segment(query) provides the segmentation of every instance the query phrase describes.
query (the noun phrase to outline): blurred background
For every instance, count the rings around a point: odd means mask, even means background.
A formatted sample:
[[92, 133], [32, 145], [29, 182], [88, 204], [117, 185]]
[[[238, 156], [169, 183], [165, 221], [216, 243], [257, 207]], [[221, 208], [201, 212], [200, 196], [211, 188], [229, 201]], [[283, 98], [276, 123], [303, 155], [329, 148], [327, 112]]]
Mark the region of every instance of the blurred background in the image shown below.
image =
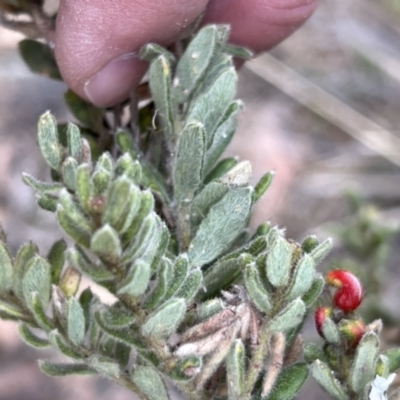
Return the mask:
[[[322, 268], [343, 266], [355, 270], [364, 281], [368, 301], [363, 312], [368, 323], [378, 314], [383, 315], [387, 325], [383, 346], [399, 342], [400, 310], [398, 306], [400, 289], [399, 242], [400, 202], [400, 4], [398, 0], [369, 1], [361, 0], [343, 1], [321, 0], [319, 8], [310, 20], [290, 38], [270, 52], [248, 63], [240, 72], [239, 96], [247, 107], [240, 117], [240, 127], [228, 153], [253, 162], [254, 182], [267, 170], [276, 170], [275, 182], [257, 207], [252, 224], [253, 228], [266, 219], [287, 228], [288, 236], [298, 241], [310, 234], [316, 234], [322, 239], [332, 235], [335, 239], [335, 249]], [[26, 171], [40, 178], [47, 178], [47, 168], [40, 156], [36, 140], [36, 125], [39, 115], [49, 109], [59, 120], [72, 120], [63, 102], [65, 86], [61, 83], [30, 73], [18, 54], [17, 43], [23, 36], [0, 28], [0, 219], [8, 235], [8, 242], [14, 253], [23, 242], [34, 239], [45, 254], [50, 246], [61, 234], [51, 214], [36, 208], [33, 191], [22, 183], [21, 172]], [[0, 400], [32, 400], [63, 399], [89, 400], [111, 398], [115, 400], [132, 399], [132, 394], [104, 379], [76, 377], [48, 378], [39, 371], [37, 358], [58, 358], [53, 352], [32, 350], [20, 341], [15, 323], [0, 321]], [[323, 399], [327, 397], [311, 382], [307, 382], [298, 399]], [[305, 340], [318, 339], [311, 322], [307, 325]]]

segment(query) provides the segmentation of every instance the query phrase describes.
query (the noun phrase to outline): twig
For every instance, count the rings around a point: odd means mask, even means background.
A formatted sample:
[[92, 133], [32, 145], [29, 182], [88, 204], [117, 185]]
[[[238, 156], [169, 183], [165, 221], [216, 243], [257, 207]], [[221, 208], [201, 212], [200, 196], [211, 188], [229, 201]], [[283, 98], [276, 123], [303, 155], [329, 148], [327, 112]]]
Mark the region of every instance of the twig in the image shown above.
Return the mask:
[[285, 93], [317, 114], [338, 127], [352, 137], [398, 166], [400, 166], [400, 140], [391, 133], [345, 104], [316, 85], [307, 80], [289, 67], [269, 54], [265, 54], [256, 60], [246, 64], [246, 68], [261, 78], [277, 87]]

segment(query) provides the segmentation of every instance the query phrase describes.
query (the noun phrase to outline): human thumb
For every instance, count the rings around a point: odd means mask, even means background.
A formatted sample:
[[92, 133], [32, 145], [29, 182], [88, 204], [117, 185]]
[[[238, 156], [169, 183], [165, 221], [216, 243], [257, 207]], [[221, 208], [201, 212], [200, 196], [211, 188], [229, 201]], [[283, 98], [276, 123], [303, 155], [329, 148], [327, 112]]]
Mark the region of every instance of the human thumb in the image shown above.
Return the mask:
[[173, 43], [187, 26], [199, 16], [206, 6], [208, 0], [112, 0], [61, 0], [56, 27], [55, 53], [62, 76], [69, 86], [82, 97], [101, 107], [112, 106], [126, 99], [133, 88], [139, 83], [147, 68], [146, 63], [138, 58], [138, 53], [143, 45], [150, 42], [156, 42], [165, 46]]

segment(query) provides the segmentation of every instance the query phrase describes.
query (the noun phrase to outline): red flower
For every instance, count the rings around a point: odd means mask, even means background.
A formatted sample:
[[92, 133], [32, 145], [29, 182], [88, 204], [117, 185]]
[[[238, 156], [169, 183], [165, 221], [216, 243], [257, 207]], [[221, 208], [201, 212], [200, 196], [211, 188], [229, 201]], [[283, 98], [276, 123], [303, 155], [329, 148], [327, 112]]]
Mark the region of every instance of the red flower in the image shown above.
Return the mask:
[[332, 308], [328, 307], [321, 307], [323, 306], [316, 308], [314, 315], [316, 329], [320, 336], [324, 338], [322, 328], [325, 321], [328, 317], [332, 316], [333, 312]]
[[327, 284], [331, 285], [339, 289], [335, 293], [333, 300], [334, 305], [342, 310], [342, 311], [347, 312], [353, 311], [358, 308], [361, 303], [363, 298], [363, 294], [362, 287], [360, 282], [356, 276], [350, 272], [346, 270], [334, 270], [327, 273], [326, 280]]

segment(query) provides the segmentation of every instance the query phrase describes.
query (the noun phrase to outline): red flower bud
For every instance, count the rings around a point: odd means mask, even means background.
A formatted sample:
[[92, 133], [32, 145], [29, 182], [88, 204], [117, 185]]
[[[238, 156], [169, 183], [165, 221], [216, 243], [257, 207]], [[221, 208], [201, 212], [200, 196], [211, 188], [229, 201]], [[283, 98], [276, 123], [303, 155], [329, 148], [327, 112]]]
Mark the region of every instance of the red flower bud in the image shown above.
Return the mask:
[[362, 287], [360, 282], [356, 276], [350, 272], [346, 270], [334, 270], [329, 272], [326, 276], [326, 280], [327, 284], [331, 285], [339, 289], [335, 293], [333, 300], [334, 305], [342, 310], [342, 311], [347, 312], [353, 311], [358, 308], [361, 303], [363, 298], [363, 294]]
[[315, 321], [316, 329], [320, 336], [324, 338], [322, 328], [325, 321], [328, 317], [332, 316], [333, 312], [332, 308], [328, 307], [319, 307], [315, 310], [314, 317]]
[[356, 347], [366, 331], [366, 326], [362, 320], [342, 320], [339, 326], [339, 331], [348, 341], [350, 347]]

